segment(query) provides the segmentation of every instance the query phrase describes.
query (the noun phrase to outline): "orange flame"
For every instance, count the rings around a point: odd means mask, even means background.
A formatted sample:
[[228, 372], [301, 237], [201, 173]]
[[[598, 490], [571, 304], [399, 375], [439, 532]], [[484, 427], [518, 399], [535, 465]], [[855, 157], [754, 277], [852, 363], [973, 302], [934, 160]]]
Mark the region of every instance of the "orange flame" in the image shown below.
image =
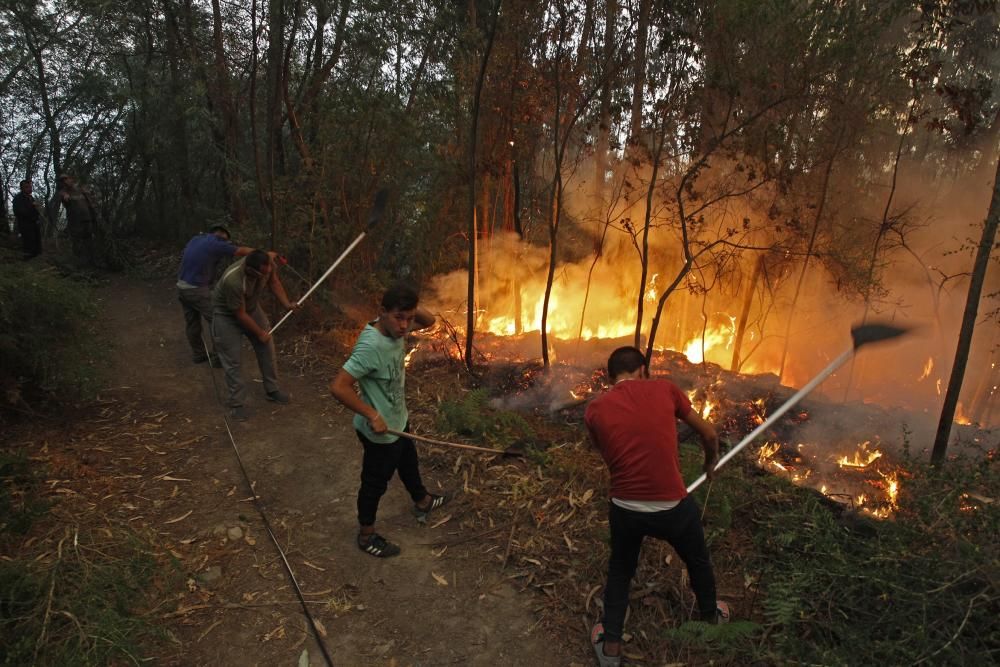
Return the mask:
[[934, 366], [934, 362], [932, 357], [928, 357], [927, 361], [925, 363], [923, 368], [923, 372], [918, 379], [918, 382], [928, 378], [932, 371]]
[[874, 461], [882, 456], [882, 451], [876, 450], [868, 451], [869, 441], [865, 441], [854, 454], [853, 458], [848, 458], [846, 455], [839, 458], [837, 463], [844, 468], [865, 468]]
[[420, 344], [418, 343], [405, 355], [404, 360], [404, 367], [408, 368], [410, 364], [412, 358], [414, 354], [419, 348]]
[[972, 421], [965, 414], [961, 402], [959, 402], [956, 407], [954, 422], [963, 425], [971, 425]]

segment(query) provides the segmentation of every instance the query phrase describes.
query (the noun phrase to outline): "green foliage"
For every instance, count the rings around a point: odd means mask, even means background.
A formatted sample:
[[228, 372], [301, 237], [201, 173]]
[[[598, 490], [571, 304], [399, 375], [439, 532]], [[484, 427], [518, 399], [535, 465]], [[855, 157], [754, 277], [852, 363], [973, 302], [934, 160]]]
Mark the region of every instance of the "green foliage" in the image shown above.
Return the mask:
[[439, 428], [500, 447], [506, 447], [519, 440], [532, 439], [533, 429], [523, 417], [514, 412], [495, 409], [488, 404], [489, 398], [487, 392], [482, 389], [476, 389], [457, 400], [442, 402], [439, 415]]
[[0, 451], [0, 538], [6, 533], [25, 534], [36, 518], [47, 510], [48, 504], [38, 499], [33, 492], [38, 482], [39, 477], [37, 471], [32, 468], [29, 461], [22, 455]]
[[[113, 535], [113, 544], [87, 545], [76, 536], [68, 536], [60, 540], [56, 560], [46, 565], [30, 559], [0, 561], [0, 590], [5, 591], [0, 603], [0, 665], [42, 664], [49, 665], [103, 665], [137, 661], [138, 650], [153, 633], [152, 627], [133, 612], [133, 606], [141, 601], [156, 569], [156, 564], [143, 545], [132, 533]], [[114, 562], [106, 555], [110, 547], [124, 556]]]
[[711, 624], [699, 621], [688, 621], [675, 628], [667, 628], [663, 630], [664, 640], [668, 642], [673, 646], [708, 646], [711, 650], [723, 653], [744, 652], [752, 650], [755, 639], [755, 635], [759, 634], [761, 628], [758, 624], [748, 621], [734, 621], [722, 624]]
[[972, 511], [961, 510], [961, 489], [998, 487], [995, 466], [986, 459], [953, 461], [945, 471], [934, 471], [914, 463], [902, 507], [896, 520], [879, 521], [837, 512], [815, 492], [787, 486], [762, 494], [758, 486], [752, 512], [755, 546], [749, 569], [760, 571], [764, 584], [763, 613], [768, 627], [766, 648], [770, 661], [833, 665], [857, 664], [859, 655], [869, 664], [911, 664], [922, 661], [938, 664], [987, 664], [1000, 636], [1000, 625], [994, 612], [1000, 595], [991, 574], [997, 562], [996, 537], [1000, 513], [988, 502]]
[[95, 351], [93, 326], [96, 309], [89, 290], [77, 283], [44, 270], [9, 261], [0, 262], [0, 383], [4, 393], [0, 398], [0, 405], [24, 403], [24, 389], [32, 393], [43, 392], [63, 397], [85, 396], [96, 386], [98, 375], [94, 362]]
[[[144, 600], [159, 567], [148, 544], [130, 530], [103, 523], [99, 532], [88, 533], [79, 528], [47, 534], [47, 504], [37, 496], [44, 471], [17, 452], [0, 451], [0, 552], [12, 555], [0, 560], [0, 665], [98, 665], [138, 663], [138, 650], [155, 631], [133, 609]], [[32, 531], [32, 539], [23, 541], [29, 527]]]

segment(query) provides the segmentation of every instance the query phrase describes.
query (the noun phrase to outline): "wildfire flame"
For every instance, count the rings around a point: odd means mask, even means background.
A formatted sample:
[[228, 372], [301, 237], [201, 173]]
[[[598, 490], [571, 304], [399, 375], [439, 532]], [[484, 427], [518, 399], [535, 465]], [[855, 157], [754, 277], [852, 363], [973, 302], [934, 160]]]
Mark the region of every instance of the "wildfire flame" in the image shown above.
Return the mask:
[[726, 362], [725, 356], [729, 356], [735, 333], [735, 318], [730, 317], [730, 327], [718, 327], [705, 329], [704, 336], [697, 336], [688, 341], [683, 347], [683, 353], [691, 363], [702, 363], [707, 356], [713, 356], [720, 362]]
[[973, 423], [970, 418], [965, 415], [962, 404], [959, 402], [956, 407], [954, 422], [963, 425], [970, 425]]
[[689, 390], [687, 395], [694, 409], [696, 409], [699, 415], [704, 418], [709, 418], [712, 413], [719, 404], [712, 400], [707, 395], [699, 399], [697, 390]]
[[414, 354], [419, 348], [420, 344], [418, 343], [405, 355], [404, 360], [404, 367], [408, 368], [410, 364], [412, 358]]
[[929, 376], [933, 370], [934, 364], [932, 357], [928, 357], [927, 361], [925, 363], [923, 368], [923, 372], [918, 379], [918, 381], [921, 381], [929, 377]]
[[882, 456], [882, 452], [879, 450], [868, 451], [869, 441], [866, 441], [859, 446], [858, 451], [854, 453], [853, 457], [849, 458], [845, 455], [838, 458], [838, 464], [843, 468], [865, 468], [874, 461]]
[[758, 461], [761, 466], [766, 465], [771, 457], [780, 450], [780, 443], [765, 443], [758, 452]]
[[886, 490], [889, 501], [893, 508], [898, 508], [899, 481], [896, 473], [891, 473], [888, 475], [883, 475], [887, 484], [887, 488]]
[[[863, 442], [853, 454], [840, 457], [839, 462], [844, 474], [818, 473], [815, 464], [817, 446], [801, 442], [795, 448], [798, 453], [795, 464], [782, 463], [776, 460], [782, 450], [788, 451], [787, 447], [778, 442], [768, 441], [757, 450], [757, 461], [759, 466], [785, 476], [795, 484], [807, 484], [833, 500], [846, 503], [855, 509], [875, 518], [884, 519], [890, 518], [899, 508], [898, 502], [900, 490], [900, 471], [884, 472], [869, 465], [884, 456], [880, 450], [869, 450], [870, 442]], [[874, 473], [865, 473], [865, 468], [870, 468]], [[874, 492], [866, 487], [875, 488]], [[856, 472], [847, 473], [848, 469]]]

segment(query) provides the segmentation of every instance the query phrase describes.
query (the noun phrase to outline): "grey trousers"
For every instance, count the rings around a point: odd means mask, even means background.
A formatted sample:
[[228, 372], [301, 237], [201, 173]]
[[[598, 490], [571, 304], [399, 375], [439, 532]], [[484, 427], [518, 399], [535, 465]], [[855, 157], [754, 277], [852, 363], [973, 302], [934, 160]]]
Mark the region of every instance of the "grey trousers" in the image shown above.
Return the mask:
[[[231, 408], [242, 406], [246, 399], [246, 389], [241, 372], [241, 353], [242, 341], [245, 336], [252, 345], [262, 377], [265, 391], [269, 393], [279, 390], [275, 360], [275, 353], [273, 340], [265, 344], [244, 329], [233, 316], [216, 311], [212, 317], [211, 327], [215, 350], [222, 364], [229, 395], [226, 405]], [[248, 314], [261, 327], [266, 330], [270, 329], [269, 321], [262, 309], [258, 308]]]
[[178, 288], [178, 297], [184, 312], [186, 336], [192, 351], [193, 359], [196, 363], [206, 360], [206, 350], [202, 336], [202, 317], [211, 325], [213, 312], [212, 305], [211, 290], [207, 286], [197, 288]]

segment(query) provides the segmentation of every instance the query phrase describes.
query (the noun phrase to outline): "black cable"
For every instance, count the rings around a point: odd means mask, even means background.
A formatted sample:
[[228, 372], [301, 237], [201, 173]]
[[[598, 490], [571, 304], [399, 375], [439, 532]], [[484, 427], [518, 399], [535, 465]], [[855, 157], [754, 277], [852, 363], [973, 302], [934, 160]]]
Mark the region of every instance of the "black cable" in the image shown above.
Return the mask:
[[207, 363], [217, 401], [223, 409], [223, 417], [226, 429], [241, 472], [250, 491], [255, 509], [257, 510], [272, 541], [280, 556], [298, 598], [328, 667], [334, 667], [333, 663], [318, 627], [309, 609], [303, 594], [285, 554], [272, 530], [260, 498], [256, 493], [245, 467], [236, 443], [221, 395], [218, 384], [213, 371], [212, 356], [208, 349], [207, 344], [203, 337], [202, 342], [208, 359]]

